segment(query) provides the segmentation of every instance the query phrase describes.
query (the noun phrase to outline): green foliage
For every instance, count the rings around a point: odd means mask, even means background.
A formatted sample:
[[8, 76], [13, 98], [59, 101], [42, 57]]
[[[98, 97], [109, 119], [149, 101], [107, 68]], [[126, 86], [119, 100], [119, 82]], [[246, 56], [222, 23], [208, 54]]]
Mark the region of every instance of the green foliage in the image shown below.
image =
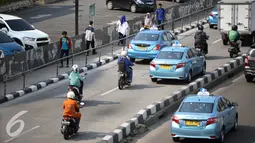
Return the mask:
[[20, 1], [24, 1], [22, 0], [0, 0], [0, 6], [6, 5], [12, 3]]

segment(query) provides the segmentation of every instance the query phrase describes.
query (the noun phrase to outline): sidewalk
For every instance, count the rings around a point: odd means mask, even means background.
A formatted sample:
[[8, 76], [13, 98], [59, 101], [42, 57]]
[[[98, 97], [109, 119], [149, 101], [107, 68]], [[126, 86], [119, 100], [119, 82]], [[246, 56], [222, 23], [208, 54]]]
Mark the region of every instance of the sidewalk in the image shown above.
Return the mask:
[[[57, 76], [57, 64], [53, 64], [53, 65], [48, 66], [38, 70], [34, 71], [30, 73], [26, 74], [25, 79], [25, 87], [29, 86], [29, 85], [38, 83]], [[101, 61], [105, 59], [109, 59], [111, 57], [121, 52], [122, 47], [114, 45], [113, 50], [113, 55], [112, 54], [112, 46], [108, 46], [97, 50], [97, 55], [89, 55], [87, 58], [87, 65], [93, 64], [94, 63], [99, 61], [99, 58], [100, 52], [102, 56], [100, 58]], [[72, 64], [72, 59], [69, 60], [69, 68], [64, 67], [62, 68], [58, 68], [58, 75], [64, 74], [65, 73], [71, 70], [71, 66], [74, 64], [78, 64], [79, 66], [84, 67], [86, 62], [86, 58], [85, 54], [83, 54], [73, 58], [73, 62]], [[8, 94], [12, 92], [16, 91], [20, 89], [23, 89], [23, 78], [25, 77], [18, 77], [18, 78], [8, 81], [6, 85], [6, 93]], [[0, 86], [0, 100], [4, 95], [4, 85], [1, 81]], [[64, 66], [66, 65], [66, 61], [64, 61]]]

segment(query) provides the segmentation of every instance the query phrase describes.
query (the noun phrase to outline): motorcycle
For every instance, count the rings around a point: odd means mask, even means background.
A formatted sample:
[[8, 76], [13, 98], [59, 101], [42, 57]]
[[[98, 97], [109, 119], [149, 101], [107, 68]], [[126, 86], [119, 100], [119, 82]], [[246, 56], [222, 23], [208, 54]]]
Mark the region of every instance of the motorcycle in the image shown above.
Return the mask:
[[[130, 84], [128, 78], [129, 80], [128, 75], [127, 73], [122, 71], [118, 71], [119, 78], [118, 81], [118, 86], [121, 91], [123, 89], [125, 85], [131, 86], [131, 82]], [[132, 69], [130, 66], [129, 68], [132, 70]]]
[[231, 59], [232, 58], [233, 58], [235, 54], [237, 56], [239, 52], [240, 52], [238, 48], [238, 44], [236, 43], [232, 43], [234, 42], [229, 41], [229, 45], [230, 45], [228, 49], [228, 51]]
[[[74, 85], [69, 85], [68, 87], [68, 91], [73, 91], [75, 94], [75, 99], [79, 102], [83, 101], [82, 100], [82, 96], [83, 97], [80, 92], [79, 87], [73, 86]], [[85, 76], [88, 74], [86, 73], [83, 75]], [[83, 81], [81, 81], [82, 83], [83, 85]]]
[[[195, 44], [195, 47], [196, 51], [200, 54], [198, 55], [205, 56], [207, 54], [205, 50], [204, 51], [205, 47], [204, 49], [204, 44]], [[207, 41], [209, 38], [209, 36], [207, 36], [206, 39]]]
[[[79, 128], [76, 123], [75, 119], [71, 117], [67, 116], [63, 116], [61, 124], [61, 133], [62, 133], [65, 140], [67, 140], [71, 138], [73, 136], [78, 132]], [[84, 103], [79, 103], [79, 108], [83, 108], [82, 105], [83, 107]]]

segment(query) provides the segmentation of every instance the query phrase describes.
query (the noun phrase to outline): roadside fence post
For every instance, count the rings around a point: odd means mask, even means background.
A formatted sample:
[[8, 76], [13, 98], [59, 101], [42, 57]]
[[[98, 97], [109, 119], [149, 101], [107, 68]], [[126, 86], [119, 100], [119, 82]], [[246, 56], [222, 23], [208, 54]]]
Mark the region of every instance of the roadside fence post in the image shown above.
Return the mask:
[[56, 72], [56, 76], [60, 75], [59, 74], [59, 59], [57, 62]]
[[99, 63], [101, 60], [101, 51], [100, 49], [99, 56]]
[[25, 79], [26, 81], [26, 75], [27, 74], [23, 73], [23, 90], [25, 88], [26, 84]]
[[113, 57], [113, 47], [114, 47], [112, 42], [111, 46], [112, 44], [111, 49], [111, 53]]
[[6, 96], [7, 85], [6, 78], [7, 80], [6, 76], [6, 72], [3, 77], [4, 87], [4, 96]]
[[204, 13], [204, 18], [206, 21], [207, 10], [205, 10]]
[[[74, 58], [73, 60], [74, 56], [73, 51], [72, 49], [72, 66], [74, 63]], [[68, 56], [68, 58], [69, 58], [69, 57]]]
[[182, 17], [181, 22], [181, 30], [183, 30], [184, 20], [183, 22], [184, 17]]
[[174, 21], [172, 19], [171, 24], [172, 24], [172, 28], [171, 28], [174, 33]]
[[87, 58], [88, 50], [84, 50], [86, 51], [85, 54], [85, 66], [87, 66]]
[[199, 23], [199, 14], [197, 14], [197, 26]]

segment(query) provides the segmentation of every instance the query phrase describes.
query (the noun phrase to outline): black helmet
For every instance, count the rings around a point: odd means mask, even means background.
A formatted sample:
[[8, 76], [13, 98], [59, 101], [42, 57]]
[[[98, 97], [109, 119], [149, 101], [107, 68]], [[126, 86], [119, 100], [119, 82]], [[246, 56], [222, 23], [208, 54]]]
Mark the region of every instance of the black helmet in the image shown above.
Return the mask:
[[232, 31], [233, 30], [237, 31], [238, 30], [238, 26], [237, 25], [233, 25], [232, 27]]
[[198, 25], [198, 30], [199, 30], [203, 31], [204, 27], [202, 25]]

